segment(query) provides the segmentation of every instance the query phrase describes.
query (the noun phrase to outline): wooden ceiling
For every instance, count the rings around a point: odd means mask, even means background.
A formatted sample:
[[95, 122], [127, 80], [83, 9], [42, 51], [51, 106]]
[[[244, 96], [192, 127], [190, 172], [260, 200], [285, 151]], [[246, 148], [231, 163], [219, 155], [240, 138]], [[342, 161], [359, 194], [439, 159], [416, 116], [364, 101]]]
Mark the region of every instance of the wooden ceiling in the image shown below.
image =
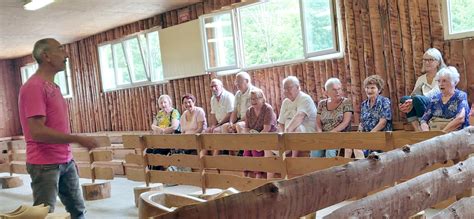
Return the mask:
[[0, 59], [10, 59], [19, 57], [30, 54], [34, 43], [39, 39], [47, 37], [53, 37], [57, 39], [62, 43], [69, 43], [106, 30], [143, 19], [168, 11], [190, 5], [202, 1], [200, 0], [89, 0], [57, 0], [53, 3], [43, 8], [36, 11], [27, 11], [23, 9], [23, 0], [0, 0]]

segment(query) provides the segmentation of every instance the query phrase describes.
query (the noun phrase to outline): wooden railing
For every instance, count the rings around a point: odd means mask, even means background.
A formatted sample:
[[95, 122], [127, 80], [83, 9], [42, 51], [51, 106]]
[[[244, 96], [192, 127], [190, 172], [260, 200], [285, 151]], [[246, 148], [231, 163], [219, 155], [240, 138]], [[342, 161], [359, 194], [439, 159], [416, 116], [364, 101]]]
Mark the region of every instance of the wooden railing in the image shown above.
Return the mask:
[[[266, 183], [271, 180], [243, 177], [243, 171], [256, 171], [276, 173], [280, 173], [282, 178], [288, 178], [348, 163], [354, 159], [338, 157], [330, 158], [297, 157], [295, 158], [282, 156], [285, 151], [295, 150], [304, 151], [341, 148], [364, 149], [388, 151], [409, 144], [413, 144], [442, 134], [442, 132], [383, 132], [369, 133], [359, 132], [337, 133], [288, 133], [280, 134], [276, 133], [254, 134], [208, 134], [186, 135], [129, 135], [123, 136], [124, 148], [130, 148], [142, 152], [147, 148], [168, 148], [194, 150], [199, 154], [203, 150], [271, 150], [278, 151], [279, 157], [248, 157], [221, 155], [217, 156], [200, 155], [175, 154], [168, 156], [149, 154], [130, 154], [126, 156], [126, 174], [128, 179], [136, 181], [143, 181], [147, 183], [157, 183], [180, 184], [200, 186], [204, 189], [209, 188], [225, 188], [232, 187], [244, 191], [253, 189]], [[177, 172], [148, 170], [147, 165], [190, 167], [193, 172]]]

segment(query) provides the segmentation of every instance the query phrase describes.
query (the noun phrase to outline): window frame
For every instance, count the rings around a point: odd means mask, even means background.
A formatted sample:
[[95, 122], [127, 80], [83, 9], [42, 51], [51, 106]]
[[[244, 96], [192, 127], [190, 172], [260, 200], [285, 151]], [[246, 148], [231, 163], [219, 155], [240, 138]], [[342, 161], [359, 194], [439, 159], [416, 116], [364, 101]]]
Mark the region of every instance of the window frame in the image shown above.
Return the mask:
[[[319, 61], [340, 58], [344, 57], [345, 46], [344, 41], [341, 12], [339, 7], [341, 3], [337, 0], [330, 0], [331, 14], [332, 19], [331, 19], [333, 42], [333, 48], [316, 52], [308, 52], [306, 32], [307, 30], [304, 18], [304, 4], [303, 0], [299, 0], [300, 17], [303, 45], [303, 53], [301, 58], [278, 61], [273, 61], [270, 63], [258, 64], [247, 66], [244, 59], [244, 53], [240, 13], [240, 8], [251, 6], [258, 4], [263, 4], [269, 1], [265, 0], [258, 0], [234, 5], [229, 8], [212, 13], [199, 16], [200, 21], [201, 37], [202, 37], [205, 71], [210, 72], [215, 72], [219, 75], [228, 75], [243, 70], [250, 70], [266, 68], [297, 63], [308, 61]], [[205, 35], [204, 20], [206, 18], [222, 14], [223, 13], [231, 13], [233, 17], [234, 39], [235, 47], [236, 61], [237, 65], [225, 67], [213, 68], [209, 68], [209, 60], [207, 44], [207, 39]]]
[[[290, 59], [286, 60], [279, 61], [275, 61], [270, 57], [271, 61], [270, 63], [247, 65], [245, 63], [244, 51], [244, 47], [242, 33], [241, 24], [240, 9], [248, 7], [250, 7], [261, 4], [265, 4], [269, 2], [270, 1], [258, 1], [252, 3], [243, 5], [234, 9], [235, 10], [237, 15], [236, 17], [237, 21], [239, 41], [241, 46], [240, 53], [239, 53], [242, 65], [241, 64], [241, 69], [246, 71], [272, 67], [285, 65], [298, 63], [300, 62], [304, 62], [306, 59], [304, 53], [304, 49], [301, 58]], [[303, 35], [303, 50], [304, 48], [304, 37]], [[301, 3], [299, 6], [301, 11]], [[301, 12], [300, 13], [300, 18], [301, 16]], [[301, 19], [300, 22], [302, 23]]]
[[303, 41], [304, 57], [309, 58], [323, 56], [338, 53], [340, 45], [340, 36], [338, 36], [338, 27], [341, 26], [337, 21], [338, 19], [337, 13], [338, 9], [336, 7], [338, 3], [333, 0], [326, 0], [330, 2], [329, 3], [331, 20], [333, 43], [332, 48], [324, 50], [313, 52], [308, 51], [308, 44], [307, 33], [308, 29], [305, 21], [305, 16], [306, 14], [304, 8], [304, 0], [299, 0], [300, 4], [300, 10], [301, 22], [303, 34]]
[[[65, 84], [66, 88], [65, 88], [67, 92], [61, 95], [66, 99], [73, 98], [73, 94], [72, 83], [70, 65], [70, 61], [68, 57], [67, 60], [64, 71], [64, 79], [66, 83]], [[35, 73], [39, 66], [36, 62], [32, 62], [24, 65], [20, 67], [20, 69], [22, 84], [26, 83], [27, 80]], [[27, 69], [28, 68], [32, 68], [33, 72], [31, 75], [25, 75], [25, 69]], [[56, 77], [59, 73], [59, 72], [54, 76]], [[61, 88], [59, 84], [57, 84], [60, 88]], [[62, 89], [61, 92], [62, 94]]]
[[474, 30], [470, 31], [463, 32], [457, 33], [451, 33], [452, 27], [451, 29], [450, 8], [450, 4], [448, 3], [452, 0], [443, 0], [442, 3], [442, 23], [447, 25], [443, 25], [444, 39], [447, 40], [461, 39], [464, 38], [474, 37]]
[[[158, 34], [158, 40], [159, 38], [159, 31], [162, 27], [157, 27], [134, 33], [118, 39], [101, 43], [97, 45], [97, 53], [99, 68], [101, 79], [102, 92], [111, 92], [126, 89], [159, 84], [167, 83], [169, 81], [161, 77], [163, 79], [152, 81], [151, 73], [152, 73], [151, 67], [153, 66], [149, 63], [153, 60], [150, 55], [146, 58], [143, 50], [142, 43], [140, 40], [140, 35], [144, 35], [146, 40], [146, 49], [150, 49], [150, 42], [148, 34], [156, 31]], [[143, 81], [134, 82], [133, 80], [131, 67], [129, 63], [132, 59], [127, 52], [125, 42], [131, 39], [136, 39], [138, 43], [140, 55], [144, 68], [147, 80]], [[115, 82], [114, 80], [115, 88], [105, 89], [103, 82], [104, 78], [102, 72], [102, 66], [100, 52], [100, 47], [110, 45], [112, 59], [113, 63], [114, 76]], [[125, 60], [127, 64], [128, 76], [131, 82], [127, 84], [118, 84], [117, 69], [115, 58], [116, 55], [114, 51], [113, 46], [119, 44], [123, 51]]]
[[[240, 68], [241, 64], [241, 60], [239, 56], [239, 51], [241, 51], [241, 45], [239, 40], [240, 36], [238, 36], [238, 22], [236, 19], [236, 13], [234, 9], [227, 9], [218, 12], [202, 15], [199, 18], [201, 36], [202, 40], [205, 69], [208, 72], [214, 72], [232, 70]], [[205, 19], [216, 16], [222, 15], [223, 14], [230, 14], [231, 18], [231, 22], [233, 39], [235, 59], [235, 65], [232, 65], [220, 67], [210, 67], [209, 53], [208, 40], [205, 29]]]

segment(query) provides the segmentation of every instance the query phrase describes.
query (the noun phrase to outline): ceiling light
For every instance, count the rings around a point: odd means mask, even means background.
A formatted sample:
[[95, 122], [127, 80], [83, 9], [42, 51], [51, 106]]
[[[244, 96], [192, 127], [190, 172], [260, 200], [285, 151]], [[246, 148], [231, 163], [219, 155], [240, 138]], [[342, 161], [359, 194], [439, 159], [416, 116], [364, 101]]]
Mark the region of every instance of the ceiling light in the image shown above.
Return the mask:
[[41, 8], [55, 1], [53, 0], [27, 0], [25, 4], [24, 5], [24, 9], [27, 10], [36, 10]]

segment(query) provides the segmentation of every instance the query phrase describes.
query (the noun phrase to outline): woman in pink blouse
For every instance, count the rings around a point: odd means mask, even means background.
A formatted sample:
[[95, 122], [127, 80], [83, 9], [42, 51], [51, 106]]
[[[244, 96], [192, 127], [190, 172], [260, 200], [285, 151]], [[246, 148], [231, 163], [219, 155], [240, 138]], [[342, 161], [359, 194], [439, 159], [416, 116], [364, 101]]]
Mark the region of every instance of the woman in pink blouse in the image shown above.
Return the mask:
[[[276, 123], [276, 116], [271, 105], [267, 103], [264, 95], [262, 90], [258, 89], [250, 91], [250, 99], [251, 105], [246, 112], [244, 133], [251, 133], [272, 132], [277, 132]], [[250, 157], [264, 157], [264, 150], [245, 150], [243, 155]], [[258, 171], [254, 173], [256, 178], [266, 178], [266, 173]], [[250, 176], [251, 172], [246, 170], [244, 173], [245, 176]]]
[[[191, 94], [187, 94], [182, 97], [182, 105], [185, 110], [182, 115], [180, 120], [181, 132], [183, 134], [193, 134], [200, 133], [207, 128], [207, 124], [206, 120], [205, 111], [200, 107], [195, 106], [196, 98]], [[184, 153], [189, 154], [197, 154], [196, 150], [185, 150]]]
[[195, 102], [196, 98], [191, 94], [187, 94], [182, 97], [182, 105], [185, 110], [182, 115], [180, 120], [181, 130], [182, 134], [193, 134], [200, 133], [207, 128], [207, 124], [205, 115], [205, 111], [200, 107], [195, 106]]

